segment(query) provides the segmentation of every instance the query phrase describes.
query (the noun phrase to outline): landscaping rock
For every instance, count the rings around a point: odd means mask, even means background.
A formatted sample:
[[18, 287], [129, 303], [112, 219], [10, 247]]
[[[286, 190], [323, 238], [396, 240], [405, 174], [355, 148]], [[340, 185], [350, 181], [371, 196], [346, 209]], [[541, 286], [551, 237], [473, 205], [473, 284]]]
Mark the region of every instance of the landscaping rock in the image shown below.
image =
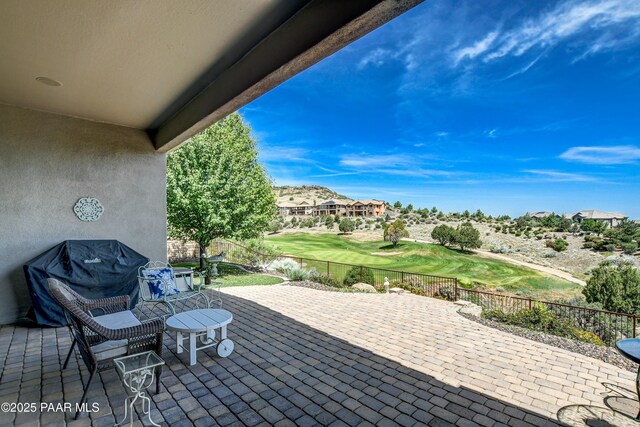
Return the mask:
[[374, 286], [364, 283], [357, 283], [351, 286], [352, 289], [367, 293], [377, 293], [377, 291]]
[[482, 313], [482, 309], [480, 306], [470, 303], [462, 306], [458, 311], [461, 314], [471, 316], [476, 318], [480, 318]]
[[406, 292], [404, 289], [398, 287], [394, 287], [389, 289], [389, 293], [402, 294]]

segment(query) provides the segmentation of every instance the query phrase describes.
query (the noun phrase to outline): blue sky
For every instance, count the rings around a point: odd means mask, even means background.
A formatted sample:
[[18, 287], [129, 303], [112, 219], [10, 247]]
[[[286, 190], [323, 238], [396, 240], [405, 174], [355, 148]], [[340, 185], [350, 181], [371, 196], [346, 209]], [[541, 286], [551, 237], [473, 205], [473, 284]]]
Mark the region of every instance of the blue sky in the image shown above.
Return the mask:
[[636, 219], [640, 214], [640, 0], [553, 1], [473, 1], [429, 0], [288, 81], [240, 110], [253, 129], [263, 162], [277, 185], [320, 184], [355, 198], [374, 198], [454, 211], [482, 209], [486, 213], [520, 215], [527, 211], [548, 210], [563, 212], [591, 209], [623, 212]]

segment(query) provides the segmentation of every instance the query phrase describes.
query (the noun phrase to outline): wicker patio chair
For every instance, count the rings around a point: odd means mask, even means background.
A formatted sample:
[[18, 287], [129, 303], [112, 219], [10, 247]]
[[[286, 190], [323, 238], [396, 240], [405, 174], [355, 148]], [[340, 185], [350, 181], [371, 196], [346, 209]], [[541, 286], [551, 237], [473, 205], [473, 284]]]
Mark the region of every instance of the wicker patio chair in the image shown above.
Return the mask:
[[[128, 295], [93, 300], [84, 298], [65, 284], [53, 278], [48, 278], [47, 282], [52, 295], [62, 308], [68, 323], [73, 342], [62, 368], [65, 369], [76, 346], [89, 372], [89, 378], [83, 389], [80, 405], [85, 402], [86, 395], [94, 376], [98, 372], [114, 367], [112, 360], [117, 357], [152, 350], [162, 357], [162, 350], [164, 323], [160, 319], [142, 323], [129, 311], [130, 299]], [[160, 377], [162, 370], [161, 366], [156, 369], [156, 393], [160, 393]], [[74, 416], [78, 419], [79, 409]]]
[[196, 271], [189, 270], [189, 274], [181, 274], [181, 281], [175, 276], [173, 267], [169, 264], [159, 261], [152, 261], [138, 269], [138, 278], [140, 289], [140, 312], [144, 313], [143, 309], [145, 305], [151, 305], [149, 313], [154, 313], [153, 308], [157, 305], [164, 306], [166, 313], [159, 317], [163, 319], [176, 313], [175, 307], [177, 302], [186, 302], [190, 299], [194, 304], [195, 308], [210, 308], [212, 303], [216, 302], [222, 308], [222, 302], [220, 289], [221, 283], [213, 281], [212, 286], [217, 287], [217, 298], [211, 300], [205, 291], [203, 275]]

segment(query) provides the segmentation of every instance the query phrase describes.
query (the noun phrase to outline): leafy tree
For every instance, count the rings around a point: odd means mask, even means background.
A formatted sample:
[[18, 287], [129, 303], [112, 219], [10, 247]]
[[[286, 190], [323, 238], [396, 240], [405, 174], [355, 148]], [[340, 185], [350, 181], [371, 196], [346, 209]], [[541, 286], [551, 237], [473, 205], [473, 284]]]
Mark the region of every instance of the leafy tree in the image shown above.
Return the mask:
[[435, 240], [441, 245], [445, 246], [453, 242], [455, 238], [456, 231], [454, 228], [444, 224], [442, 224], [435, 227], [431, 233], [431, 237]]
[[384, 240], [391, 242], [393, 246], [396, 246], [399, 241], [403, 238], [409, 237], [409, 232], [406, 230], [404, 222], [400, 220], [397, 220], [384, 229]]
[[269, 224], [268, 230], [273, 234], [278, 233], [283, 227], [283, 223], [281, 218], [277, 218], [277, 219], [272, 220]]
[[623, 260], [606, 260], [593, 270], [591, 276], [587, 281], [587, 285], [582, 291], [588, 303], [600, 303], [605, 310], [633, 314], [640, 314], [640, 274], [631, 262]]
[[465, 210], [462, 215], [465, 218], [469, 218], [470, 216], [470, 212], [467, 210]]
[[586, 219], [581, 222], [581, 228], [583, 231], [596, 233], [597, 234], [601, 234], [605, 231], [607, 227], [605, 222], [593, 220], [594, 219]]
[[464, 251], [467, 249], [473, 249], [481, 247], [482, 243], [480, 239], [480, 232], [476, 229], [469, 223], [465, 223], [459, 226], [458, 226], [454, 235], [453, 243], [459, 245], [462, 251]]
[[410, 212], [414, 210], [414, 208], [412, 204], [410, 204], [412, 203], [408, 204], [406, 208], [408, 212], [409, 211]]
[[563, 217], [558, 220], [556, 230], [560, 232], [569, 232], [573, 223], [569, 218]]
[[269, 179], [263, 167], [259, 164], [255, 141], [250, 136], [251, 129], [245, 125], [240, 115], [233, 113], [206, 129], [167, 157], [167, 212], [169, 237], [193, 241], [199, 245], [201, 270], [205, 268], [206, 247], [216, 238], [248, 239], [257, 237], [268, 228], [276, 213], [276, 199]]
[[325, 225], [327, 228], [328, 229], [333, 229], [334, 223], [334, 217], [330, 215], [328, 215], [325, 220]]
[[431, 210], [431, 213], [434, 214], [434, 215], [438, 213], [438, 210], [436, 206], [433, 206]]
[[401, 209], [402, 207], [402, 203], [400, 201], [396, 201], [393, 206], [397, 209]]
[[355, 225], [354, 223], [351, 219], [347, 218], [343, 218], [340, 222], [338, 227], [341, 232], [346, 234], [347, 233], [351, 233], [355, 229]]

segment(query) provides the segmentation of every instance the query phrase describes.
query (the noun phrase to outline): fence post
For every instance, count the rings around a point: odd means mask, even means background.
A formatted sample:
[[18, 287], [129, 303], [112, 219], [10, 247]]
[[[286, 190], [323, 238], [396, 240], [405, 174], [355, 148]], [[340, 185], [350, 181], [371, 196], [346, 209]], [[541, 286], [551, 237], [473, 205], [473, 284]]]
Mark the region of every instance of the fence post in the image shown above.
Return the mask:
[[458, 282], [457, 278], [454, 278], [454, 298], [456, 301], [459, 300], [459, 295]]
[[401, 282], [404, 283], [404, 271], [401, 271]]
[[303, 259], [301, 256], [299, 259], [300, 266], [302, 269], [303, 263]]
[[327, 261], [327, 276], [331, 275], [330, 274], [330, 263], [331, 262]]
[[532, 307], [532, 299], [529, 298], [528, 301], [528, 305], [529, 311]]
[[637, 318], [634, 314], [633, 319], [632, 326], [632, 330], [633, 336], [631, 337], [635, 338], [636, 336], [636, 324]]
[[360, 283], [364, 282], [363, 281], [363, 267], [361, 264], [360, 269]]

